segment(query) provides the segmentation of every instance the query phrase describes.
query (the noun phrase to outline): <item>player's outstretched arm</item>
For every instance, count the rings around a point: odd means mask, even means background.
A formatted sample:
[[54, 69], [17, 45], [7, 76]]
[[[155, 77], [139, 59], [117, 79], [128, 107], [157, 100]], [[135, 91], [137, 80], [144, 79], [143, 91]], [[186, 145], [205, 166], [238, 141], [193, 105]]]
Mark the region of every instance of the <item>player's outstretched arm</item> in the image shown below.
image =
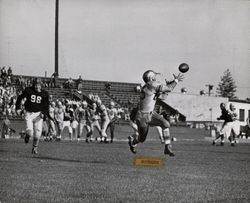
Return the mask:
[[170, 92], [174, 89], [178, 82], [182, 82], [184, 78], [184, 75], [180, 73], [177, 75], [173, 74], [174, 80], [170, 81], [170, 82], [166, 80], [166, 86], [165, 84], [162, 88], [162, 92], [164, 93], [165, 92]]

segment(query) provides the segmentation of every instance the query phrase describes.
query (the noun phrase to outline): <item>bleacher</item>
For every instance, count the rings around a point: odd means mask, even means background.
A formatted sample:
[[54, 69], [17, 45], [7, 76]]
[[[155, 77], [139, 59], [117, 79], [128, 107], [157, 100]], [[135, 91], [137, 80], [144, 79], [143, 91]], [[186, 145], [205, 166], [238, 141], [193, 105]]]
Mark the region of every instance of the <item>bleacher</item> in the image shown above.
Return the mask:
[[[130, 101], [134, 104], [138, 103], [139, 99], [139, 95], [136, 91], [136, 87], [141, 85], [137, 83], [128, 83], [122, 82], [106, 81], [84, 80], [82, 82], [82, 88], [78, 90], [77, 88], [76, 79], [73, 79], [74, 83], [73, 88], [63, 88], [64, 84], [69, 78], [57, 78], [57, 87], [45, 87], [45, 88], [53, 98], [66, 99], [70, 99], [81, 100], [88, 97], [90, 93], [97, 94], [105, 105], [109, 104], [112, 99], [118, 106], [123, 107], [127, 106]], [[26, 80], [32, 80], [35, 76], [13, 75], [13, 82], [17, 89], [19, 88], [16, 82], [19, 76], [21, 76]], [[52, 78], [44, 77], [39, 77], [43, 82], [49, 84]]]

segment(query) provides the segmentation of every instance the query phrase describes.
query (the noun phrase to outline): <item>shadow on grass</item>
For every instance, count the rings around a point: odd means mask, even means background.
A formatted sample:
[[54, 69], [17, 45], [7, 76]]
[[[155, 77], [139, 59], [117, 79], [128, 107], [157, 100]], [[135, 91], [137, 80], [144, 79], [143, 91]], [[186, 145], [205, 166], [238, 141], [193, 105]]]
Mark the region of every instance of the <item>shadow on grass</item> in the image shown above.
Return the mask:
[[181, 149], [183, 150], [178, 150], [180, 151], [187, 152], [191, 151], [189, 152], [198, 152], [203, 153], [201, 152], [206, 153], [212, 153], [227, 154], [237, 154], [246, 155], [250, 155], [250, 153], [246, 152], [242, 152], [228, 151], [218, 151], [214, 150], [214, 151], [209, 150], [203, 151], [205, 150], [199, 150], [189, 149], [191, 150], [185, 149]]
[[66, 162], [81, 163], [86, 163], [101, 164], [105, 164], [108, 162], [104, 161], [100, 161], [96, 160], [88, 161], [77, 160], [65, 159], [53, 157], [49, 157], [43, 156], [44, 157], [37, 156], [37, 157], [35, 156], [33, 157], [34, 159], [45, 160], [59, 161]]

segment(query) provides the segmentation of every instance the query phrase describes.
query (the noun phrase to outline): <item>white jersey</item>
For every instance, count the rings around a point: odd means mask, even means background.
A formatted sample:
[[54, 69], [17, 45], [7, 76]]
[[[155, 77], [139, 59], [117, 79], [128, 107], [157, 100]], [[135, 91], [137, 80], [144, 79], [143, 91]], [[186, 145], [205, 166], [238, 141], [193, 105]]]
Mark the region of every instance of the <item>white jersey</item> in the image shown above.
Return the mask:
[[109, 109], [108, 107], [107, 112], [110, 120], [115, 119], [117, 116], [118, 112], [116, 108], [113, 108]]
[[55, 119], [60, 122], [61, 120], [61, 123], [64, 119], [64, 113], [65, 111], [63, 107], [58, 107], [60, 108], [55, 108]]
[[55, 108], [51, 106], [49, 108], [49, 113], [50, 117], [54, 119], [55, 117]]
[[144, 85], [141, 90], [139, 110], [143, 112], [152, 112], [154, 109], [157, 98], [163, 93], [167, 92], [171, 92], [175, 86], [177, 82], [176, 81], [172, 81], [171, 83], [165, 85], [157, 81], [150, 81]]
[[149, 82], [142, 87], [140, 97], [140, 107], [139, 109], [143, 112], [152, 112], [154, 109], [156, 101], [157, 95], [160, 91], [161, 87], [161, 84], [157, 82], [151, 81], [153, 82]]

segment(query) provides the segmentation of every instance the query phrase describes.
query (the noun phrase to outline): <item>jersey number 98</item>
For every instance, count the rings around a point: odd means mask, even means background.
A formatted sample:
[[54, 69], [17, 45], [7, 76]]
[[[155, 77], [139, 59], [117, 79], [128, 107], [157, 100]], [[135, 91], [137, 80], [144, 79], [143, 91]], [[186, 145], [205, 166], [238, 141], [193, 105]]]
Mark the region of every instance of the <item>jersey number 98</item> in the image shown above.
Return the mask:
[[42, 97], [41, 96], [31, 95], [31, 102], [36, 103], [41, 103]]

